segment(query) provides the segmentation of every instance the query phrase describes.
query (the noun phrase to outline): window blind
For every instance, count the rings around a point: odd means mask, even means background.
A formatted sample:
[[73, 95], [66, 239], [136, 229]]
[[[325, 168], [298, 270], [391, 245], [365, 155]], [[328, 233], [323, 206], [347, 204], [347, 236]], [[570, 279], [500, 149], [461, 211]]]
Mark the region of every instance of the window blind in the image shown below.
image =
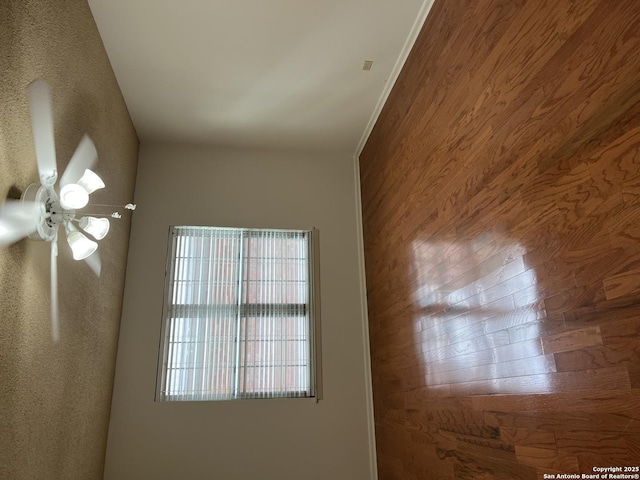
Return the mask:
[[156, 395], [161, 400], [216, 400], [314, 396], [314, 328], [312, 278], [313, 252], [312, 231], [247, 229], [208, 227], [171, 227], [160, 355], [159, 387]]

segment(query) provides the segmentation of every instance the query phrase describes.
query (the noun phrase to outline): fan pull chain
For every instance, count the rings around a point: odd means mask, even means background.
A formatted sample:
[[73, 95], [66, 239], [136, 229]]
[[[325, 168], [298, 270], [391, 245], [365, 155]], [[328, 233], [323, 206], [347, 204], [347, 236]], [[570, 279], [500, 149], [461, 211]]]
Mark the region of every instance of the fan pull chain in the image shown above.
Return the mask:
[[[127, 210], [131, 210], [132, 211], [136, 209], [137, 205], [132, 203], [129, 203], [125, 205], [101, 204], [90, 204], [90, 206], [99, 207], [114, 207], [118, 208], [122, 207]], [[110, 214], [103, 214], [91, 213], [86, 215], [105, 217], [109, 217], [113, 218], [118, 219], [122, 218], [122, 215], [117, 211]]]

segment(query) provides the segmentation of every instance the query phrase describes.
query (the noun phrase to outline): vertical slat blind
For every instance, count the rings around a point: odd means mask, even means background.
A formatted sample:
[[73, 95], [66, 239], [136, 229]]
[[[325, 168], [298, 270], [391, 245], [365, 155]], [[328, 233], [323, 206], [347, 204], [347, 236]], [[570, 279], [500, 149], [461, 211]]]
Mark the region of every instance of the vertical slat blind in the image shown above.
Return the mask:
[[312, 259], [311, 231], [265, 230], [209, 227], [172, 227], [165, 297], [161, 345], [158, 399], [170, 401], [191, 400], [221, 400], [249, 398], [303, 397], [313, 396], [313, 325], [310, 263]]

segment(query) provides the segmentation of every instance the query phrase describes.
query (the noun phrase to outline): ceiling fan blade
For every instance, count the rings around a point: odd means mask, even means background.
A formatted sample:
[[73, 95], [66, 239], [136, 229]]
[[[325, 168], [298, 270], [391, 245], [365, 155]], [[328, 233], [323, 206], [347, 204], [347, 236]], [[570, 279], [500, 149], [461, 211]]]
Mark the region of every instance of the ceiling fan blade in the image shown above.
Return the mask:
[[52, 340], [55, 342], [59, 341], [59, 317], [58, 294], [58, 281], [57, 266], [58, 246], [57, 242], [58, 238], [57, 230], [55, 236], [51, 243], [51, 300], [50, 298], [51, 306], [51, 328]]
[[27, 89], [31, 113], [32, 130], [36, 155], [38, 170], [41, 183], [46, 186], [52, 186], [55, 182], [57, 178], [57, 173], [51, 101], [51, 95], [49, 86], [44, 80], [35, 80], [28, 85]]
[[61, 178], [61, 186], [77, 182], [83, 175], [86, 169], [90, 169], [97, 163], [97, 151], [93, 142], [88, 135], [84, 135], [74, 153], [70, 161]]
[[100, 277], [101, 271], [101, 267], [102, 265], [100, 256], [99, 251], [95, 251], [95, 252], [86, 258], [84, 260], [91, 269], [96, 275], [96, 276]]
[[41, 215], [41, 205], [33, 202], [13, 201], [9, 200], [4, 204], [0, 206], [0, 248], [5, 247], [35, 232]]

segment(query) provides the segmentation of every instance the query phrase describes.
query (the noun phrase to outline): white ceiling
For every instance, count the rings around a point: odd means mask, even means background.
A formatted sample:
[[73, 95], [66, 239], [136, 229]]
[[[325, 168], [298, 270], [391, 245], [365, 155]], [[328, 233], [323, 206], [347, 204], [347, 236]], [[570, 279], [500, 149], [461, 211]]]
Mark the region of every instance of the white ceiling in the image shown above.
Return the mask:
[[[429, 0], [88, 0], [124, 97], [141, 141], [158, 140], [256, 148], [355, 153], [387, 85], [397, 74], [396, 61], [402, 62], [430, 6]], [[374, 60], [371, 71], [362, 70], [364, 60]]]

